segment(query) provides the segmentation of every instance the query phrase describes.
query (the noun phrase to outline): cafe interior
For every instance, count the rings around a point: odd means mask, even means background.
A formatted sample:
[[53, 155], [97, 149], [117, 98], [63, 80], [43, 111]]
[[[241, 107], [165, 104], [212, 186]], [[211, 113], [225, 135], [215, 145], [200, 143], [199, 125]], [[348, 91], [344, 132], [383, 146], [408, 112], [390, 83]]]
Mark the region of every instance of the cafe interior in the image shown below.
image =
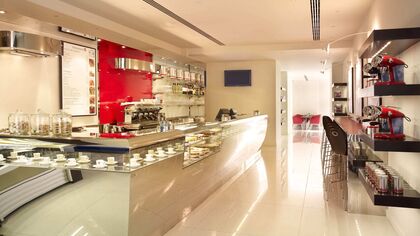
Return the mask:
[[267, 236], [271, 235], [302, 236], [420, 236], [420, 111], [420, 0], [361, 0], [345, 1], [313, 0], [208, 1], [202, 0], [0, 0], [0, 236], [185, 236]]

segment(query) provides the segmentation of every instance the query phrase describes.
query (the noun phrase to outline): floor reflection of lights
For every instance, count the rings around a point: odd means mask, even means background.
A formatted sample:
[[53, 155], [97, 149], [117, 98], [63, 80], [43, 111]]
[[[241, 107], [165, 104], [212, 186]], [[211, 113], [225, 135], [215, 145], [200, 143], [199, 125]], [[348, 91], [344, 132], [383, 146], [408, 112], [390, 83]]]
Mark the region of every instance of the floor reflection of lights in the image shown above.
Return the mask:
[[[199, 206], [179, 224], [166, 234], [170, 236], [196, 235], [233, 236], [290, 235], [339, 235], [350, 236], [357, 235], [361, 236], [378, 235], [394, 236], [396, 233], [385, 216], [349, 213], [344, 211], [342, 206], [332, 201], [324, 202], [320, 157], [320, 143], [304, 142], [294, 143], [292, 134], [283, 139], [281, 147], [263, 147], [262, 152], [262, 160], [259, 160], [242, 175], [234, 181], [218, 190]], [[361, 198], [360, 194], [353, 194], [353, 203], [358, 201], [366, 203], [367, 199]]]
[[236, 236], [240, 230], [243, 225], [246, 221], [250, 214], [252, 212], [256, 205], [264, 194], [266, 193], [268, 186], [267, 178], [267, 174], [264, 161], [263, 159], [259, 159], [255, 165], [256, 165], [258, 175], [259, 183], [258, 196], [249, 208], [247, 212], [242, 219], [238, 225], [235, 231], [232, 235], [232, 236]]

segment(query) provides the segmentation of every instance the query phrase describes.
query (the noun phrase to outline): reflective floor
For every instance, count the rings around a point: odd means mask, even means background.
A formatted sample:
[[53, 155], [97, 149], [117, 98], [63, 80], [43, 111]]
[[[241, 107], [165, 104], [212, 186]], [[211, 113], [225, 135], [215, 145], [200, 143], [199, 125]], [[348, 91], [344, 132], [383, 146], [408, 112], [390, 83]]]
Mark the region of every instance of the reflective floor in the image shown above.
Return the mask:
[[[397, 235], [386, 217], [380, 214], [385, 210], [370, 206], [370, 200], [366, 198], [363, 188], [360, 188], [354, 180], [350, 180], [350, 185], [354, 184], [361, 193], [353, 192], [349, 194], [349, 202], [356, 203], [356, 207], [349, 207], [354, 212], [373, 212], [375, 215], [348, 213], [343, 210], [342, 202], [331, 199], [327, 202], [324, 201], [320, 157], [319, 133], [313, 132], [306, 134], [301, 132], [284, 138], [282, 147], [266, 147], [262, 149], [262, 157], [246, 172], [237, 179], [221, 188], [196, 209], [186, 218], [165, 235], [167, 236], [226, 235], [256, 235], [260, 236], [279, 235], [357, 235], [361, 236], [378, 235]], [[371, 208], [371, 211], [365, 210]]]

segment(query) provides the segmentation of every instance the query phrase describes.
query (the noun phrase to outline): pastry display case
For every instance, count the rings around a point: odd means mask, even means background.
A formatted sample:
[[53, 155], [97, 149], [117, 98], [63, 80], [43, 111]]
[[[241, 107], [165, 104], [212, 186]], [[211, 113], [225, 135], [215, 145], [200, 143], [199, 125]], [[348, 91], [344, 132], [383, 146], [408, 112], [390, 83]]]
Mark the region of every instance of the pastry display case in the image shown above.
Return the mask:
[[[184, 139], [183, 135], [176, 135], [172, 138], [166, 139], [157, 139], [144, 145], [136, 146], [133, 145], [126, 148], [113, 146], [111, 144], [103, 145], [90, 145], [86, 140], [73, 138], [73, 139], [39, 139], [35, 137], [28, 138], [0, 137], [0, 163], [16, 166], [52, 168], [81, 169], [108, 171], [127, 172], [148, 166], [168, 158], [184, 153]], [[95, 140], [104, 140], [100, 138]]]
[[214, 154], [220, 150], [222, 143], [222, 127], [219, 125], [214, 125], [210, 126], [205, 126], [200, 128], [200, 130], [187, 134], [185, 138], [185, 146], [184, 163], [184, 167], [189, 166], [205, 158]]

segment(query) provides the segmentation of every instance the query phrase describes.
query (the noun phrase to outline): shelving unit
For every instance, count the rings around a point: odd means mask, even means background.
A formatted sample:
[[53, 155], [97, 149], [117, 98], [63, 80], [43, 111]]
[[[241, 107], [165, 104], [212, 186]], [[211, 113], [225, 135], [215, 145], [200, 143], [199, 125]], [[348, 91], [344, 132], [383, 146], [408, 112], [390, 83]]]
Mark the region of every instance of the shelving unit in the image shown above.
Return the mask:
[[361, 90], [361, 97], [366, 97], [387, 96], [407, 96], [420, 95], [420, 84], [407, 84], [405, 85], [397, 85], [387, 86], [379, 85], [375, 85], [365, 88]]
[[[377, 55], [385, 54], [397, 56], [415, 44], [420, 41], [420, 27], [415, 28], [406, 28], [394, 29], [374, 30], [363, 44], [358, 53], [361, 60], [361, 67], [368, 63], [369, 59]], [[359, 168], [358, 173], [359, 177], [374, 205], [395, 207], [420, 208], [420, 193], [409, 186], [407, 182], [403, 181], [403, 194], [383, 193], [378, 192], [370, 181], [366, 176], [364, 168]], [[365, 74], [362, 69], [361, 76], [363, 79], [361, 93], [361, 108], [367, 105], [382, 105], [382, 97], [387, 96], [415, 96], [420, 95], [420, 84], [392, 85], [371, 85], [368, 79], [375, 79], [376, 75]], [[377, 139], [361, 131], [359, 138], [374, 151], [391, 152], [420, 152], [420, 139], [407, 136], [401, 140]]]
[[280, 94], [280, 131], [281, 135], [285, 135], [288, 134], [288, 98], [287, 100], [288, 93], [287, 89], [288, 85], [287, 82], [288, 84], [287, 72], [283, 71], [279, 74], [281, 74], [280, 87], [279, 96]]
[[346, 101], [349, 99], [345, 98], [333, 98], [332, 101]]
[[414, 208], [420, 208], [420, 193], [415, 190], [409, 186], [407, 182], [403, 181], [403, 194], [383, 193], [379, 193], [373, 186], [370, 181], [366, 176], [364, 168], [360, 168], [358, 171], [359, 178], [366, 190], [374, 205], [387, 206], [399, 207]]
[[378, 139], [374, 139], [369, 135], [364, 133], [359, 135], [360, 139], [364, 142], [375, 151], [401, 152], [420, 152], [420, 139], [417, 139], [412, 137], [406, 136], [405, 139], [401, 140]]
[[[333, 83], [332, 86], [332, 106], [333, 116], [347, 116], [347, 112], [348, 106], [347, 102], [348, 100], [348, 94], [347, 83]], [[338, 110], [339, 103], [341, 106], [341, 111]]]

